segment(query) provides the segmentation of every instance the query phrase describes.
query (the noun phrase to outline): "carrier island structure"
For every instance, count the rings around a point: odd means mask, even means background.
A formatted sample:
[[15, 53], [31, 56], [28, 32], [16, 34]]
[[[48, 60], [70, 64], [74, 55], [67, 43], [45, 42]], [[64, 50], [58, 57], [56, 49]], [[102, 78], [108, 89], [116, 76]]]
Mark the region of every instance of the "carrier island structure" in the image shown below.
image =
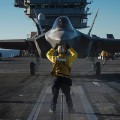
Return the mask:
[[91, 2], [90, 0], [89, 2], [86, 0], [15, 0], [14, 2], [14, 6], [20, 8], [24, 8], [24, 13], [35, 22], [36, 17], [39, 15], [44, 15], [44, 18], [41, 18], [41, 25], [45, 30], [49, 30], [52, 26], [56, 18], [60, 16], [67, 16], [70, 20], [74, 28], [79, 29], [85, 28], [89, 27], [87, 25], [88, 18], [86, 17], [92, 13], [89, 13], [89, 9], [87, 5], [92, 3]]

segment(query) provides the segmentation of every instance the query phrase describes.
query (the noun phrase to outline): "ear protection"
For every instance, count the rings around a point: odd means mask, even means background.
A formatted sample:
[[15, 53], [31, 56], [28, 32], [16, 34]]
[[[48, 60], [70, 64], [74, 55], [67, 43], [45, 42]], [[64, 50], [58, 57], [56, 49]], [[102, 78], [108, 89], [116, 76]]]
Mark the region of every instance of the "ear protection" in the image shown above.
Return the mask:
[[61, 47], [61, 51], [62, 53], [66, 51], [65, 50], [64, 47]]
[[58, 53], [64, 53], [65, 52], [65, 48], [61, 46], [58, 46]]

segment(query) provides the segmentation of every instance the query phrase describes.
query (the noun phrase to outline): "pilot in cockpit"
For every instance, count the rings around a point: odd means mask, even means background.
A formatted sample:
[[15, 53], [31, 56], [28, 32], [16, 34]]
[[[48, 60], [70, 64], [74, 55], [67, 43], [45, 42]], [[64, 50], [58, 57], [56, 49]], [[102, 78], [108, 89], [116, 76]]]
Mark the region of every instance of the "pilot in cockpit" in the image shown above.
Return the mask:
[[59, 17], [58, 17], [54, 23], [53, 27], [51, 28], [54, 29], [65, 29], [70, 31], [74, 31], [72, 30], [74, 29], [71, 23], [67, 17], [63, 16]]

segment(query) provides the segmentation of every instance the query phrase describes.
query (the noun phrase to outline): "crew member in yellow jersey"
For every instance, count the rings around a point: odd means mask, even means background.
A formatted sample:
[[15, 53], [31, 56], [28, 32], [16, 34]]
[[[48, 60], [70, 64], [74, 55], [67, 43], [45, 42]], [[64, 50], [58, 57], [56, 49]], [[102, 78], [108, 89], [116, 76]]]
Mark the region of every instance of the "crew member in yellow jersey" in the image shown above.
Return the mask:
[[103, 50], [101, 53], [101, 58], [103, 62], [104, 65], [106, 62], [107, 52]]
[[[46, 55], [49, 60], [53, 63], [53, 68], [51, 74], [53, 76], [54, 76], [53, 84], [52, 89], [53, 97], [51, 103], [51, 107], [49, 111], [49, 112], [54, 113], [56, 110], [57, 98], [58, 98], [60, 87], [62, 90], [62, 91], [66, 97], [67, 106], [68, 108], [68, 112], [74, 112], [72, 99], [71, 98], [70, 91], [70, 87], [72, 84], [72, 82], [70, 78], [71, 65], [74, 60], [76, 59], [77, 55], [76, 51], [67, 44], [66, 45], [66, 46], [57, 45], [53, 48], [48, 51]], [[57, 55], [54, 54], [56, 53]]]

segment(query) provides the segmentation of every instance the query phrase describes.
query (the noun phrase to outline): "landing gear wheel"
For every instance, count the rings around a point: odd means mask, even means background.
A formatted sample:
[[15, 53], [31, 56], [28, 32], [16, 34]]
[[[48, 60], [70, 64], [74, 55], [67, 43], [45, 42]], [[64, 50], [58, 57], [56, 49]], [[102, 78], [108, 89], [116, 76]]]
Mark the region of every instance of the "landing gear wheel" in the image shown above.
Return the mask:
[[98, 77], [101, 73], [101, 71], [100, 62], [97, 62], [96, 65], [96, 74]]
[[31, 62], [30, 65], [30, 72], [31, 76], [34, 76], [35, 74], [35, 66], [34, 62]]

